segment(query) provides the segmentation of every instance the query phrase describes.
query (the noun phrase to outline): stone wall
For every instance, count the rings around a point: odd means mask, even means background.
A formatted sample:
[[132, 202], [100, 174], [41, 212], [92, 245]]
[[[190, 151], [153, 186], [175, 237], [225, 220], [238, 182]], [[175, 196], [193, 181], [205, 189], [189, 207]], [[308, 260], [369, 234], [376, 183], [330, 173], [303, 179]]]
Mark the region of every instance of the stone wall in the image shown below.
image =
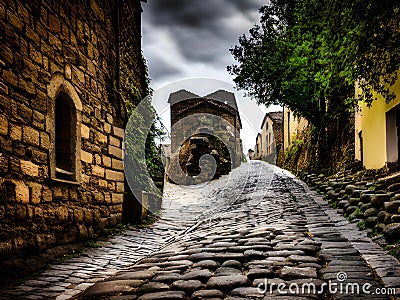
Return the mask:
[[[171, 111], [171, 123], [172, 127], [171, 134], [171, 165], [177, 168], [171, 167], [168, 175], [175, 175], [180, 173], [179, 164], [183, 171], [191, 176], [199, 177], [199, 183], [204, 181], [196, 174], [200, 174], [199, 159], [203, 154], [209, 154], [213, 156], [217, 163], [217, 168], [214, 178], [227, 173], [233, 168], [239, 166], [243, 158], [243, 154], [240, 138], [240, 133], [241, 125], [239, 113], [234, 107], [223, 102], [222, 100], [210, 99], [206, 97], [197, 97], [174, 101], [174, 97], [179, 97], [181, 91], [170, 95]], [[212, 168], [208, 168], [207, 174], [213, 174]], [[204, 170], [207, 169], [205, 161]], [[204, 173], [206, 178], [210, 177]]]
[[[131, 61], [130, 68], [135, 68], [129, 75], [132, 82], [142, 90], [144, 65], [141, 58], [140, 39], [140, 1], [112, 1], [92, 0], [88, 1], [16, 0], [0, 0], [0, 28], [2, 39], [0, 46], [0, 218], [0, 259], [27, 255], [41, 252], [51, 247], [90, 238], [107, 227], [116, 225], [122, 219], [122, 206], [125, 192], [122, 154], [123, 126], [126, 121], [126, 112], [118, 90], [121, 79], [119, 54], [123, 48], [125, 61]], [[71, 123], [72, 174], [68, 180], [60, 177], [55, 150], [57, 139], [55, 114], [57, 101], [61, 101], [60, 94], [68, 99], [73, 117]], [[122, 23], [129, 40], [125, 38], [123, 46], [118, 33]]]

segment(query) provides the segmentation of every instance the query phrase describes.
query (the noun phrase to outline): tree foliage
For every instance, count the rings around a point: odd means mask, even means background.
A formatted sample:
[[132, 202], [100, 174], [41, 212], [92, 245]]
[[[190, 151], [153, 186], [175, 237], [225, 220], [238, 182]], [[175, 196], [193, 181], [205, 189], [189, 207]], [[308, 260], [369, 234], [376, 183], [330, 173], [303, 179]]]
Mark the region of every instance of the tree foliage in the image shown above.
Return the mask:
[[[251, 28], [248, 35], [239, 37], [239, 44], [230, 50], [238, 64], [227, 67], [228, 71], [235, 76], [234, 80], [238, 88], [245, 90], [260, 103], [268, 105], [275, 104], [286, 106], [296, 113], [304, 117], [320, 131], [353, 109], [360, 99], [371, 105], [374, 99], [373, 91], [380, 93], [388, 102], [395, 97], [389, 88], [395, 82], [400, 64], [400, 1], [380, 0], [306, 0], [302, 1], [288, 0], [271, 0], [268, 4], [260, 9], [261, 15], [260, 23]], [[356, 100], [355, 89], [356, 82], [362, 89], [362, 93]]]

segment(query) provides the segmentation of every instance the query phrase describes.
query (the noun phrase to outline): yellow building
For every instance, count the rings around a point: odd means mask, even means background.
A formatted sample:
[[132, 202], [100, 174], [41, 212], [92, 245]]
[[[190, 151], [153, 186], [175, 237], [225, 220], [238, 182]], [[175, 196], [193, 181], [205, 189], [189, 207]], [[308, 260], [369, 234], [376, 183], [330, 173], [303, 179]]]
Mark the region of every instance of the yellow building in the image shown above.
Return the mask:
[[304, 130], [307, 126], [308, 122], [305, 118], [296, 116], [294, 114], [291, 110], [285, 107], [284, 106], [283, 115], [283, 149], [286, 150], [292, 144], [293, 140], [297, 135], [299, 133]]
[[396, 95], [396, 98], [388, 103], [385, 100], [381, 95], [376, 95], [378, 100], [375, 100], [369, 109], [365, 103], [360, 103], [355, 115], [355, 158], [360, 160], [367, 169], [378, 169], [383, 167], [388, 163], [397, 162], [399, 157], [400, 141], [400, 90], [400, 80], [398, 80], [392, 88]]

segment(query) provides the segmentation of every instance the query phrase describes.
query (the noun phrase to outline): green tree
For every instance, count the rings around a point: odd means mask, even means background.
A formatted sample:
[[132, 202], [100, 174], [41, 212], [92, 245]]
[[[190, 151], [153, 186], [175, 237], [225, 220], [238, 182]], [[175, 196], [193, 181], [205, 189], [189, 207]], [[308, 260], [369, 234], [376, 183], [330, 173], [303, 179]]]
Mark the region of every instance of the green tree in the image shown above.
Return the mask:
[[[362, 100], [370, 104], [374, 101], [373, 90], [381, 94], [389, 101], [396, 96], [388, 88], [395, 83], [400, 63], [399, 10], [399, 1], [365, 0], [348, 1], [344, 0], [306, 0], [302, 1], [286, 0], [273, 0], [260, 9], [261, 15], [260, 24], [250, 29], [249, 34], [239, 37], [239, 44], [230, 50], [238, 64], [227, 67], [228, 71], [235, 76], [234, 80], [238, 88], [245, 90], [260, 103], [268, 105], [275, 104], [283, 105], [305, 118], [315, 127], [317, 156], [326, 160], [326, 156], [337, 144], [332, 142], [337, 134], [332, 128], [341, 128], [340, 124], [347, 121], [358, 100]], [[356, 99], [354, 89], [356, 81], [362, 89], [362, 94]], [[316, 160], [321, 165], [322, 160]]]

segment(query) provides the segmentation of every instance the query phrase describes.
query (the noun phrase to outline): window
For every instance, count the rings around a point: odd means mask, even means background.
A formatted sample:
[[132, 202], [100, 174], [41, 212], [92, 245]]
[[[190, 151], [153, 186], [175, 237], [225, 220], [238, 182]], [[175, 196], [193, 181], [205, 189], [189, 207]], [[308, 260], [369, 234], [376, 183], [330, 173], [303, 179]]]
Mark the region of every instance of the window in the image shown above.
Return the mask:
[[75, 130], [76, 118], [76, 112], [72, 101], [65, 93], [60, 93], [57, 97], [55, 103], [55, 148], [56, 170], [56, 178], [68, 180], [74, 180], [75, 163], [75, 146], [76, 134]]
[[49, 99], [52, 99], [49, 112], [49, 130], [51, 145], [49, 150], [50, 156], [50, 176], [52, 180], [75, 184], [80, 184], [81, 178], [81, 118], [82, 104], [76, 91], [70, 82], [66, 80], [61, 73], [55, 73], [47, 87]]

